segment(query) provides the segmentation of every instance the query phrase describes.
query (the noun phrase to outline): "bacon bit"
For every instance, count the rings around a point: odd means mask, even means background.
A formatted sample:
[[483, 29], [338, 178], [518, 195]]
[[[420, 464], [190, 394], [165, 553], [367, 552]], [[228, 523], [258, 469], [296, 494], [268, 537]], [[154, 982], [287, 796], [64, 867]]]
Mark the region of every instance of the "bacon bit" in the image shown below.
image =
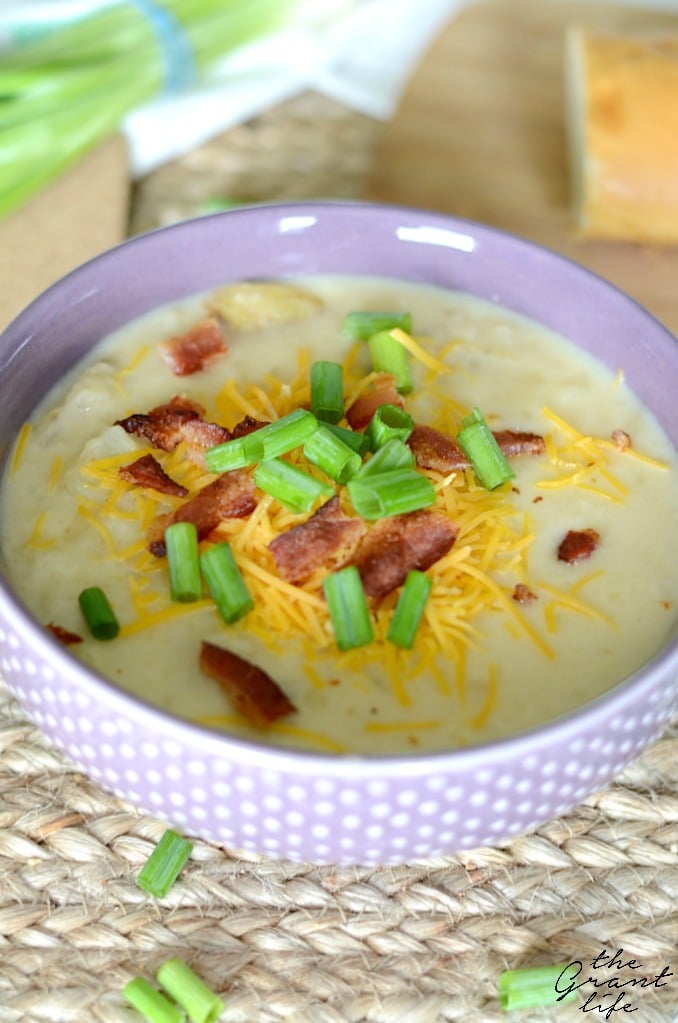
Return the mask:
[[235, 439], [252, 433], [264, 426], [269, 425], [267, 421], [259, 420], [247, 414], [243, 419], [236, 424], [232, 431], [232, 437]]
[[539, 455], [545, 451], [545, 442], [542, 436], [531, 432], [507, 430], [493, 431], [495, 439], [506, 458], [510, 458], [525, 455]]
[[414, 455], [417, 465], [421, 468], [446, 472], [470, 467], [470, 463], [460, 446], [449, 436], [427, 425], [416, 424], [407, 442]]
[[63, 645], [72, 645], [84, 642], [81, 636], [68, 630], [63, 627], [53, 623], [49, 623], [46, 627]]
[[307, 521], [288, 530], [276, 537], [269, 546], [280, 575], [294, 585], [302, 585], [320, 566], [326, 569], [335, 568], [344, 563], [355, 550], [357, 545], [367, 531], [367, 526], [362, 519], [346, 515], [341, 508], [340, 498], [335, 495], [315, 512]]
[[119, 425], [129, 434], [145, 438], [155, 447], [164, 451], [171, 452], [184, 440], [189, 444], [203, 449], [231, 439], [230, 431], [218, 424], [206, 423], [202, 418], [205, 411], [201, 405], [183, 396], [174, 396], [169, 403], [153, 408], [148, 414], [135, 414], [122, 420], [115, 421], [115, 425]]
[[570, 565], [589, 558], [599, 545], [600, 539], [599, 533], [591, 527], [580, 531], [570, 530], [561, 542], [558, 548], [558, 558]]
[[[427, 425], [415, 424], [414, 430], [407, 441], [420, 468], [436, 470], [442, 472], [449, 472], [469, 468], [470, 464], [462, 449], [453, 438]], [[493, 432], [494, 437], [503, 453], [508, 458], [524, 455], [535, 455], [543, 453], [545, 446], [544, 438], [534, 433], [506, 430]]]
[[519, 583], [515, 586], [512, 596], [513, 600], [522, 605], [527, 605], [533, 603], [538, 599], [536, 594], [529, 589], [525, 584]]
[[222, 520], [232, 518], [242, 518], [250, 514], [256, 506], [254, 482], [247, 473], [241, 470], [234, 470], [221, 475], [198, 491], [198, 493], [169, 516], [159, 516], [152, 525], [149, 548], [156, 557], [163, 557], [166, 552], [164, 533], [168, 525], [177, 522], [193, 522], [196, 527], [199, 540], [203, 539], [217, 527]]
[[141, 487], [153, 489], [161, 493], [176, 496], [185, 496], [188, 492], [187, 488], [171, 479], [152, 454], [146, 454], [130, 464], [119, 468], [118, 476], [124, 480]]
[[613, 443], [620, 451], [625, 451], [631, 448], [632, 444], [630, 436], [627, 432], [621, 429], [616, 429], [612, 432], [611, 436]]
[[211, 317], [199, 322], [182, 335], [173, 337], [160, 343], [159, 348], [164, 359], [175, 376], [191, 375], [208, 367], [210, 363], [228, 350], [218, 321]]
[[404, 408], [404, 401], [395, 388], [395, 379], [393, 374], [381, 373], [376, 376], [372, 388], [362, 393], [347, 410], [346, 418], [351, 428], [358, 431], [363, 430], [369, 423], [376, 409], [385, 404], [392, 404], [399, 408]]
[[411, 569], [426, 570], [446, 554], [452, 547], [460, 529], [443, 513], [427, 510], [381, 519], [369, 531], [361, 542], [352, 563], [358, 566], [366, 597], [379, 600], [404, 583], [407, 574]]
[[296, 709], [274, 680], [262, 670], [239, 656], [219, 646], [203, 641], [200, 654], [200, 669], [209, 677], [216, 681], [231, 703], [255, 727], [266, 728], [280, 717], [294, 712]]

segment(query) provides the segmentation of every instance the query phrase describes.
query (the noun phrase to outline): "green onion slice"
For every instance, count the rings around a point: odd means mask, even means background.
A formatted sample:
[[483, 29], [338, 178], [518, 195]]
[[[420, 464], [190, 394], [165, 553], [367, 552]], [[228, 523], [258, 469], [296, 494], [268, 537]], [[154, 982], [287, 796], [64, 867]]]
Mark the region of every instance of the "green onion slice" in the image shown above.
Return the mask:
[[392, 470], [362, 478], [357, 477], [349, 481], [348, 486], [349, 495], [356, 513], [364, 519], [371, 520], [407, 513], [427, 507], [435, 502], [435, 490], [429, 478], [414, 470], [405, 468]]
[[198, 600], [202, 597], [202, 581], [200, 569], [197, 527], [191, 522], [175, 522], [165, 529], [165, 538], [168, 566], [171, 599], [180, 602], [190, 602]]
[[405, 649], [410, 649], [413, 645], [414, 641], [432, 586], [432, 581], [426, 574], [417, 570], [410, 570], [407, 576], [399, 597], [387, 634], [387, 639], [394, 644]]
[[402, 394], [410, 393], [413, 388], [410, 369], [408, 352], [399, 340], [388, 331], [383, 331], [368, 337], [368, 343], [374, 371], [388, 373], [393, 375], [397, 391]]
[[217, 606], [223, 620], [228, 624], [235, 622], [252, 609], [254, 602], [241, 574], [228, 542], [221, 542], [207, 549], [200, 555], [200, 565], [209, 591]]
[[401, 312], [369, 311], [353, 311], [346, 314], [343, 324], [343, 331], [344, 335], [357, 340], [366, 340], [375, 334], [397, 328], [411, 334], [412, 324], [411, 313]]
[[303, 452], [306, 458], [338, 483], [343, 484], [353, 477], [361, 467], [362, 461], [361, 456], [340, 437], [321, 425], [304, 445]]
[[395, 437], [403, 441], [408, 439], [414, 428], [414, 421], [408, 413], [394, 405], [388, 403], [377, 407], [365, 431], [370, 449], [374, 451], [381, 447], [390, 439]]
[[500, 1006], [508, 1011], [571, 1002], [577, 999], [576, 989], [571, 989], [576, 974], [577, 966], [572, 963], [505, 971], [500, 976], [498, 984], [498, 994]]
[[327, 576], [323, 582], [323, 588], [331, 619], [337, 644], [340, 650], [346, 650], [365, 645], [373, 640], [373, 628], [360, 574], [356, 566], [351, 565]]
[[256, 467], [253, 476], [255, 484], [262, 490], [274, 497], [292, 511], [301, 513], [310, 511], [317, 499], [323, 496], [332, 496], [335, 492], [330, 485], [281, 459], [272, 459], [263, 462]]
[[491, 491], [516, 475], [504, 455], [478, 408], [474, 408], [471, 415], [462, 419], [462, 428], [457, 437], [457, 441], [468, 458], [481, 485]]
[[369, 443], [367, 438], [363, 432], [353, 430], [328, 423], [323, 423], [324, 428], [335, 435], [360, 455], [362, 456], [368, 452], [369, 448]]
[[205, 463], [209, 472], [219, 473], [252, 465], [258, 462], [275, 458], [302, 445], [318, 427], [318, 421], [312, 413], [305, 409], [300, 408], [242, 437], [232, 439], [205, 451]]
[[383, 473], [390, 470], [406, 468], [414, 469], [416, 462], [415, 457], [410, 447], [402, 440], [396, 437], [392, 437], [385, 442], [371, 457], [364, 462], [356, 475], [359, 479]]
[[104, 591], [98, 585], [83, 589], [78, 598], [81, 610], [90, 631], [95, 638], [101, 640], [109, 640], [115, 638], [120, 630], [119, 622]]
[[186, 862], [193, 848], [193, 844], [171, 829], [167, 829], [144, 865], [137, 877], [136, 882], [141, 889], [157, 898], [163, 898], [174, 883]]
[[312, 363], [310, 370], [311, 411], [319, 420], [336, 424], [344, 415], [343, 382], [343, 368], [341, 363], [324, 360], [319, 360]]
[[162, 964], [156, 975], [158, 982], [185, 1011], [192, 1023], [216, 1023], [224, 1010], [224, 1004], [217, 994], [210, 989], [180, 957], [175, 957]]
[[143, 978], [137, 977], [127, 983], [122, 992], [127, 1001], [142, 1015], [152, 1023], [184, 1023], [186, 1016], [182, 1008], [170, 1001]]

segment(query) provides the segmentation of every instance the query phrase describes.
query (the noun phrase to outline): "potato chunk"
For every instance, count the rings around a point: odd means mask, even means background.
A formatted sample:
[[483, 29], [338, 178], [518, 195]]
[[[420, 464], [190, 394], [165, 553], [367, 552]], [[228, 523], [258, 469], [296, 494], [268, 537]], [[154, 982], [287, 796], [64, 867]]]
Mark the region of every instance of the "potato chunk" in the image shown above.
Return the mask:
[[231, 329], [241, 332], [256, 331], [270, 325], [284, 323], [307, 318], [322, 308], [323, 302], [318, 296], [297, 286], [275, 281], [239, 282], [219, 288], [210, 296], [208, 307], [211, 312], [221, 317]]

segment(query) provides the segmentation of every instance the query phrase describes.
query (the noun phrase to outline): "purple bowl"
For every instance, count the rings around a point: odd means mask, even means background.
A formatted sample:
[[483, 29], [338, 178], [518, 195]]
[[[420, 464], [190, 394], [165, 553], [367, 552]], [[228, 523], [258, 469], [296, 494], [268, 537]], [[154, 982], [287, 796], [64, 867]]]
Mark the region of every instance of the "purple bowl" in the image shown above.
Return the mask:
[[[292, 752], [234, 739], [178, 719], [131, 696], [84, 667], [38, 624], [5, 583], [0, 580], [0, 671], [27, 714], [71, 761], [109, 790], [194, 836], [276, 857], [330, 863], [389, 864], [496, 843], [563, 813], [606, 784], [663, 730], [676, 707], [678, 691], [678, 641], [674, 640], [645, 666], [601, 698], [540, 728], [489, 745], [442, 753], [373, 758]], [[649, 407], [678, 448], [678, 343], [650, 314], [617, 289], [577, 265], [531, 243], [485, 226], [425, 211], [358, 203], [311, 203], [249, 207], [188, 222], [137, 237], [97, 257], [51, 287], [11, 324], [0, 340], [0, 458], [4, 459], [20, 426], [52, 384], [101, 337], [156, 306], [218, 286], [229, 279], [321, 273], [375, 274], [451, 287], [515, 310], [570, 338], [615, 370], [623, 363], [628, 384]]]

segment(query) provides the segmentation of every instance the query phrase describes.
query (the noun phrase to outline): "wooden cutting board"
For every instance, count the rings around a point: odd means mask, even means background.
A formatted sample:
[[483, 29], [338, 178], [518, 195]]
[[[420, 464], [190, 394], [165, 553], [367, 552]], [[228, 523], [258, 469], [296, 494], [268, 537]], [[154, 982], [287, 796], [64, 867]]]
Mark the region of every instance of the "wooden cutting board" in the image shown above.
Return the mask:
[[678, 28], [678, 10], [672, 15], [603, 2], [585, 3], [565, 0], [488, 0], [470, 5], [448, 23], [424, 57], [410, 81], [397, 112], [381, 138], [368, 191], [369, 198], [457, 214], [502, 228], [550, 247], [597, 272], [641, 302], [678, 335], [678, 246], [662, 248], [576, 239], [571, 216], [564, 108], [563, 44], [566, 27], [574, 23], [593, 28], [647, 32]]

